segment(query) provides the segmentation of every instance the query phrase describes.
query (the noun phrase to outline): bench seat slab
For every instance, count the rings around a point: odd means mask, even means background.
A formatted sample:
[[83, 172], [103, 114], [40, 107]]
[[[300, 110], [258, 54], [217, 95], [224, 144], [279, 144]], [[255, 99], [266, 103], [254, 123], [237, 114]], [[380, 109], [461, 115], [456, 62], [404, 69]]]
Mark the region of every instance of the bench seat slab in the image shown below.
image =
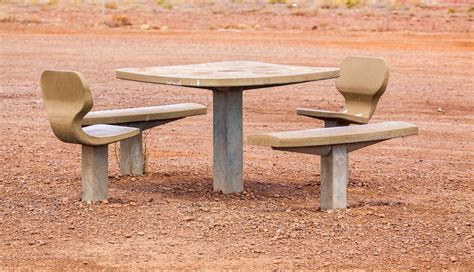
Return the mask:
[[84, 126], [96, 124], [121, 124], [128, 123], [145, 122], [159, 120], [178, 119], [191, 116], [206, 114], [207, 110], [206, 107], [200, 104], [192, 103], [181, 103], [183, 104], [164, 105], [160, 106], [133, 108], [96, 111], [89, 112], [83, 119], [82, 124]]
[[351, 123], [356, 124], [367, 124], [370, 119], [362, 116], [357, 116], [340, 112], [329, 111], [323, 110], [319, 110], [303, 108], [297, 108], [297, 114], [314, 118], [322, 120], [329, 120], [338, 122], [346, 125]]
[[396, 122], [394, 121], [375, 124], [370, 124], [355, 126], [335, 127], [283, 132], [269, 133], [248, 136], [248, 144], [276, 147], [300, 147], [321, 146], [376, 141], [405, 136], [413, 135], [417, 134], [418, 130], [417, 126], [406, 122]]
[[88, 142], [84, 144], [97, 146], [100, 145], [104, 145], [115, 142], [130, 138], [139, 134], [140, 130], [136, 128], [112, 125], [96, 124], [98, 125], [93, 125], [83, 128], [83, 130], [88, 137], [87, 138]]
[[321, 155], [321, 195], [320, 202], [321, 210], [334, 209], [343, 209], [347, 207], [347, 187], [349, 175], [349, 164], [348, 153], [355, 150], [389, 139], [417, 134], [418, 129], [415, 125], [404, 122], [387, 122], [383, 123], [356, 126], [334, 127], [319, 129], [271, 133], [249, 136], [248, 139], [249, 144], [269, 146], [276, 150], [293, 152], [317, 155]]

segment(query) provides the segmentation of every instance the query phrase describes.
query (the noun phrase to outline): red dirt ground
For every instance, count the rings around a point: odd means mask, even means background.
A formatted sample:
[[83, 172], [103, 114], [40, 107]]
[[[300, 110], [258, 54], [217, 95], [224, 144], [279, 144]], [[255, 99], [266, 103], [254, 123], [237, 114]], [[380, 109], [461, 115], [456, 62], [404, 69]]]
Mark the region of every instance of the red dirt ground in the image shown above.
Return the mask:
[[[387, 269], [470, 269], [474, 267], [473, 156], [474, 114], [474, 50], [471, 16], [466, 15], [451, 17], [437, 13], [422, 13], [413, 16], [426, 23], [414, 27], [410, 17], [393, 20], [394, 31], [378, 32], [375, 19], [367, 20], [361, 13], [336, 15], [343, 21], [335, 20], [329, 11], [313, 16], [304, 16], [246, 13], [228, 16], [187, 12], [184, 20], [180, 11], [137, 14], [129, 13], [132, 25], [112, 29], [94, 21], [95, 15], [80, 9], [56, 17], [54, 8], [37, 9], [11, 5], [1, 7], [14, 17], [0, 21], [0, 270], [139, 269], [303, 269], [364, 268]], [[312, 156], [274, 151], [244, 144], [245, 193], [226, 195], [212, 192], [212, 95], [207, 91], [122, 81], [114, 78], [114, 69], [120, 67], [168, 65], [228, 60], [252, 60], [295, 65], [336, 66], [349, 55], [370, 55], [384, 57], [390, 62], [391, 71], [388, 89], [382, 98], [372, 121], [401, 120], [416, 123], [421, 130], [418, 136], [384, 142], [351, 154], [348, 210], [319, 212], [319, 159]], [[109, 203], [87, 205], [80, 202], [80, 146], [62, 143], [52, 134], [40, 96], [39, 75], [46, 68], [77, 70], [84, 74], [91, 84], [96, 109], [103, 109], [187, 102], [203, 103], [209, 107], [209, 115], [184, 119], [152, 130], [147, 139], [149, 155], [149, 173], [140, 178], [120, 177], [112, 144], [109, 161]], [[338, 110], [344, 102], [335, 89], [333, 80], [284, 87], [247, 91], [244, 96], [244, 134], [321, 127], [322, 122], [295, 115], [295, 109], [300, 106]], [[140, 26], [153, 16], [165, 18], [167, 28], [146, 30]], [[310, 20], [330, 23], [331, 28], [311, 30]], [[237, 19], [245, 23], [259, 21], [259, 29], [236, 25]], [[353, 20], [363, 31], [351, 31], [343, 24]], [[219, 30], [214, 25], [235, 25]], [[281, 22], [291, 22], [295, 27], [282, 26]], [[92, 24], [74, 24], [77, 20]], [[41, 19], [32, 21], [31, 14]]]

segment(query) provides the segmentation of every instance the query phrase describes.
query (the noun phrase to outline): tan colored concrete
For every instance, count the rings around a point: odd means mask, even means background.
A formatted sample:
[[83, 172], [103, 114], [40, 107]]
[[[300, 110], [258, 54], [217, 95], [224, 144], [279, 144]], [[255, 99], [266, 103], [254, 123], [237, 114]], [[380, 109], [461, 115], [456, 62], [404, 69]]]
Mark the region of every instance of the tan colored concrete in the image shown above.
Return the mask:
[[46, 108], [51, 126], [55, 135], [62, 141], [69, 143], [82, 144], [82, 187], [81, 200], [87, 202], [93, 202], [107, 200], [107, 185], [108, 181], [107, 177], [108, 165], [108, 144], [114, 142], [123, 140], [140, 135], [140, 129], [136, 128], [112, 125], [98, 124], [82, 128], [81, 123], [83, 118], [91, 109], [93, 105], [91, 93], [87, 84], [79, 73], [71, 71], [61, 71], [45, 70], [41, 76], [41, 86], [43, 102]]
[[243, 191], [243, 111], [242, 107], [243, 99], [243, 91], [231, 91], [229, 92], [213, 92], [213, 156], [213, 187], [214, 191], [221, 191], [225, 194], [239, 192]]
[[325, 128], [306, 130], [261, 134], [247, 137], [250, 144], [270, 146], [276, 150], [317, 155], [321, 155], [321, 194], [320, 205], [322, 210], [333, 209], [343, 209], [347, 207], [347, 186], [349, 174], [349, 166], [348, 153], [355, 150], [392, 138], [414, 135], [418, 133], [418, 129], [415, 125], [404, 122], [387, 122], [376, 124], [369, 124], [354, 126], [331, 127]]
[[331, 148], [331, 152], [325, 156], [321, 156], [321, 169], [320, 176], [321, 180], [320, 193], [321, 200], [320, 201], [321, 210], [334, 209], [343, 209], [347, 208], [347, 186], [349, 179], [349, 166], [348, 153], [346, 145], [336, 145]]
[[226, 193], [234, 193], [243, 191], [243, 158], [242, 137], [243, 133], [242, 110], [242, 91], [273, 86], [292, 84], [338, 77], [340, 69], [334, 68], [326, 68], [280, 65], [245, 61], [229, 61], [227, 62], [219, 62], [178, 66], [135, 68], [124, 68], [115, 70], [117, 78], [152, 83], [202, 88], [213, 91], [213, 106], [214, 110], [213, 127], [213, 170], [214, 174], [213, 181], [214, 190]]
[[284, 85], [331, 78], [335, 78], [339, 76], [339, 68], [333, 68], [310, 67], [270, 64], [258, 62], [242, 61], [227, 61], [210, 63], [174, 66], [135, 68], [124, 68], [116, 70], [116, 78], [162, 84], [205, 88], [228, 87], [250, 87], [247, 89], [254, 89], [258, 87], [267, 86]]
[[144, 158], [143, 147], [142, 140], [143, 142], [142, 132], [140, 134], [131, 138], [124, 140], [120, 142], [120, 165], [121, 175], [140, 176], [144, 174]]
[[364, 117], [352, 115], [340, 112], [329, 111], [323, 110], [318, 110], [302, 108], [297, 108], [297, 114], [311, 117], [327, 121], [334, 121], [340, 124], [349, 125], [350, 123], [361, 124], [367, 123], [368, 119]]
[[94, 146], [107, 144], [129, 138], [139, 134], [140, 130], [135, 128], [122, 127], [106, 125], [95, 125], [82, 129], [81, 124], [83, 117], [91, 110], [93, 103], [91, 93], [88, 85], [80, 73], [69, 71], [64, 71], [44, 70], [41, 76], [41, 86], [43, 102], [47, 111], [50, 123], [54, 133], [61, 141], [72, 143], [89, 145]]
[[381, 140], [418, 134], [418, 130], [417, 126], [406, 122], [398, 122], [394, 121], [375, 124], [370, 124], [357, 126], [335, 127], [283, 132], [269, 133], [248, 136], [248, 144], [276, 147], [303, 147], [320, 146], [342, 144], [354, 143]]
[[81, 192], [81, 200], [89, 203], [92, 202], [103, 201], [108, 199], [108, 194], [107, 190], [108, 184], [108, 145], [94, 146], [82, 145], [82, 169]]
[[148, 122], [158, 120], [178, 119], [191, 116], [207, 114], [207, 109], [204, 105], [193, 103], [183, 103], [181, 104], [177, 104], [157, 106], [121, 109], [94, 111], [88, 113], [84, 118], [82, 122], [83, 126], [96, 124], [100, 123], [105, 124], [119, 124], [141, 122]]
[[348, 57], [342, 63], [340, 69], [340, 76], [336, 81], [336, 89], [344, 96], [346, 103], [342, 112], [338, 112], [301, 108], [297, 108], [297, 114], [311, 117], [323, 120], [328, 120], [337, 121], [342, 125], [347, 125], [351, 123], [358, 124], [363, 124], [368, 123], [376, 108], [379, 99], [385, 91], [388, 83], [389, 75], [388, 63], [383, 58], [361, 57]]

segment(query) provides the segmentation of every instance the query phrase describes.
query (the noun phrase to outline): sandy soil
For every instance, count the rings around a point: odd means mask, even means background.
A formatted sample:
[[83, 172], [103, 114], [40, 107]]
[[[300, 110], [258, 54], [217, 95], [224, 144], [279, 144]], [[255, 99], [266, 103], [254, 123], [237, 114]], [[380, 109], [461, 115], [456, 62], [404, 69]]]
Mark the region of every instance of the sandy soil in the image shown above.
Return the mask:
[[[79, 17], [95, 22], [86, 11], [76, 10], [68, 24], [54, 24], [54, 9], [39, 9], [41, 22], [26, 22], [34, 13], [24, 13], [27, 8], [6, 6], [17, 17], [0, 22], [0, 270], [31, 269], [236, 269], [325, 269], [336, 268], [417, 269], [471, 269], [474, 265], [473, 158], [474, 106], [474, 45], [469, 15], [453, 17], [444, 32], [413, 28], [409, 18], [397, 20], [398, 30], [387, 32], [373, 31], [374, 23], [357, 14], [343, 20], [355, 20], [363, 31], [351, 31], [338, 22], [335, 28], [311, 30], [307, 23], [314, 17], [267, 14], [266, 20], [253, 12], [237, 17], [263, 21], [259, 29], [243, 27], [220, 29], [209, 26], [235, 24], [232, 17], [220, 16], [217, 21], [190, 29], [184, 22], [203, 22], [200, 14], [188, 13], [182, 21], [178, 15], [169, 15], [166, 28], [146, 30], [136, 23], [126, 27], [108, 28], [100, 22], [81, 25], [72, 23]], [[319, 159], [313, 156], [273, 151], [267, 148], [244, 145], [245, 193], [226, 195], [212, 192], [212, 114], [184, 119], [152, 130], [147, 139], [149, 155], [149, 173], [139, 178], [119, 177], [113, 144], [110, 148], [109, 187], [110, 200], [108, 204], [87, 205], [80, 202], [80, 147], [60, 142], [51, 132], [40, 97], [39, 77], [42, 70], [48, 68], [77, 70], [84, 74], [91, 84], [96, 109], [192, 102], [206, 104], [212, 113], [212, 95], [207, 91], [122, 81], [114, 79], [114, 69], [119, 67], [152, 66], [230, 60], [252, 60], [295, 65], [336, 66], [349, 55], [369, 55], [385, 57], [390, 63], [391, 72], [388, 90], [382, 98], [372, 121], [399, 120], [413, 122], [421, 128], [419, 136], [389, 141], [351, 153], [348, 210], [319, 212]], [[331, 80], [284, 87], [248, 91], [244, 96], [244, 135], [260, 132], [321, 127], [322, 122], [295, 115], [295, 109], [300, 106], [337, 110], [344, 103]], [[445, 15], [424, 16], [428, 26], [444, 25]], [[297, 27], [270, 28], [271, 23], [279, 27], [281, 19], [293, 22]]]

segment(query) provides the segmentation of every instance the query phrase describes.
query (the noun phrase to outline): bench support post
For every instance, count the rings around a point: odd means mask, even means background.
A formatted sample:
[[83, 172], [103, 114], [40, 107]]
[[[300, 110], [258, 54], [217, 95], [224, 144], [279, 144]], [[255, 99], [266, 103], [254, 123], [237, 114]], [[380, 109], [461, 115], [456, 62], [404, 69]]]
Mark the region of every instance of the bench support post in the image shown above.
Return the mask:
[[213, 183], [214, 191], [221, 191], [226, 194], [239, 192], [243, 192], [243, 130], [242, 107], [242, 100], [243, 90], [231, 90], [223, 91], [213, 90], [213, 151], [214, 179]]
[[336, 209], [345, 209], [347, 206], [347, 194], [348, 172], [348, 153], [345, 145], [333, 145], [330, 153], [326, 156], [321, 156], [321, 210]]
[[333, 120], [324, 120], [324, 124], [326, 128], [333, 127], [347, 126], [351, 124], [348, 122]]
[[81, 197], [82, 201], [89, 202], [87, 203], [107, 200], [108, 196], [107, 192], [108, 174], [108, 145], [92, 146], [82, 145], [82, 193]]
[[142, 131], [140, 134], [130, 138], [120, 141], [120, 165], [121, 175], [139, 176], [143, 174], [144, 164], [142, 142]]

